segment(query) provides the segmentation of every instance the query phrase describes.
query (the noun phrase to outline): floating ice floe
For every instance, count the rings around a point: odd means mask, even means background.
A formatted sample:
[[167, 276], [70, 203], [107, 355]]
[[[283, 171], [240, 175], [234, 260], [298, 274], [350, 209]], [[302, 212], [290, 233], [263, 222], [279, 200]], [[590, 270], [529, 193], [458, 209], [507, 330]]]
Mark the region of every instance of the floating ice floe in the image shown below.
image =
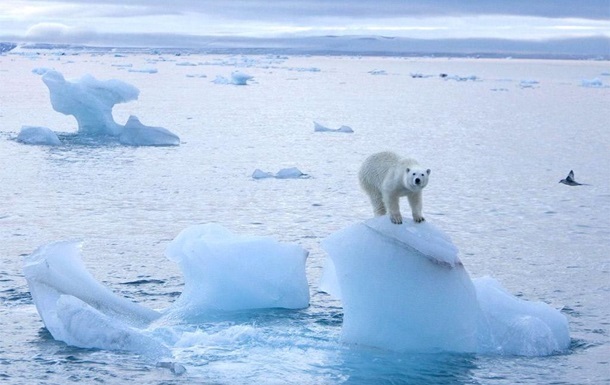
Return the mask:
[[[497, 281], [487, 277], [471, 280], [448, 236], [428, 222], [417, 224], [408, 220], [401, 225], [393, 225], [387, 215], [352, 225], [326, 238], [321, 245], [329, 255], [321, 287], [342, 300], [344, 314], [341, 338], [345, 343], [398, 351], [427, 352], [458, 352], [507, 355], [540, 356], [565, 352], [569, 347], [570, 339], [567, 320], [560, 312], [541, 302], [528, 302], [510, 295]], [[192, 226], [182, 231], [167, 247], [165, 256], [178, 264], [184, 277], [185, 287], [179, 298], [166, 311], [157, 312], [118, 296], [96, 281], [82, 264], [78, 242], [57, 242], [41, 247], [24, 259], [24, 274], [35, 305], [46, 327], [55, 339], [77, 347], [132, 351], [147, 355], [169, 357], [173, 347], [187, 346], [196, 335], [171, 329], [172, 319], [200, 321], [238, 310], [269, 308], [303, 309], [309, 305], [309, 292], [305, 271], [307, 251], [295, 244], [277, 242], [273, 238], [237, 235], [217, 224]], [[249, 325], [239, 325], [232, 331], [248, 333]], [[182, 367], [177, 365], [176, 372], [183, 372]]]
[[275, 174], [257, 169], [253, 172], [252, 177], [254, 179], [264, 179], [268, 178], [285, 179], [296, 179], [309, 178], [309, 174], [305, 174], [295, 167], [291, 167], [289, 168], [285, 168], [281, 169]]
[[165, 128], [144, 126], [135, 117], [131, 117], [125, 126], [115, 122], [112, 115], [113, 106], [118, 103], [122, 103], [137, 99], [140, 91], [135, 87], [122, 81], [113, 79], [104, 81], [97, 80], [92, 75], [86, 75], [75, 81], [67, 81], [62, 74], [54, 70], [46, 69], [40, 69], [35, 72], [42, 75], [42, 79], [49, 89], [52, 106], [57, 111], [67, 115], [73, 115], [77, 121], [79, 134], [94, 136], [117, 137], [121, 143], [137, 146], [144, 146], [179, 145], [179, 138]]
[[286, 67], [285, 69], [289, 70], [287, 71], [304, 72], [321, 72], [321, 69], [316, 67]]
[[165, 346], [147, 333], [146, 327], [162, 315], [158, 312], [141, 306], [116, 295], [95, 280], [85, 267], [80, 256], [80, 246], [79, 242], [61, 241], [42, 246], [24, 259], [24, 274], [33, 300], [45, 326], [55, 339], [76, 347], [131, 351], [153, 355], [168, 355], [169, 351]]
[[352, 128], [344, 125], [336, 129], [332, 129], [324, 126], [316, 122], [314, 122], [314, 132], [333, 132], [348, 133], [352, 133], [354, 132]]
[[521, 80], [519, 84], [520, 88], [536, 88], [540, 85], [539, 81], [533, 80]]
[[411, 77], [416, 79], [427, 78], [432, 77], [432, 75], [427, 75], [420, 73], [410, 73], [410, 75]]
[[269, 237], [245, 236], [234, 234], [218, 224], [208, 224], [189, 227], [184, 230], [171, 242], [166, 251], [167, 258], [179, 264], [184, 275], [185, 285], [184, 290], [171, 310], [180, 313], [187, 313], [187, 318], [201, 316], [210, 311], [229, 311], [249, 309], [274, 308], [301, 309], [309, 306], [309, 290], [305, 272], [305, 264], [308, 252], [296, 244], [280, 243]]
[[232, 84], [239, 85], [246, 85], [249, 80], [253, 79], [253, 76], [246, 74], [242, 72], [236, 71], [231, 74], [231, 80]]
[[212, 83], [218, 84], [222, 84], [243, 85], [247, 85], [249, 80], [253, 79], [254, 77], [239, 71], [236, 71], [231, 74], [231, 79], [228, 79], [222, 76], [218, 75]]
[[52, 106], [57, 111], [67, 115], [73, 115], [78, 123], [78, 129], [80, 133], [118, 136], [124, 127], [115, 122], [112, 116], [112, 109], [115, 104], [122, 103], [137, 99], [139, 91], [136, 87], [116, 79], [101, 81], [88, 74], [76, 81], [67, 81], [60, 72], [49, 70], [41, 78], [49, 89]]
[[113, 293], [94, 279], [84, 266], [80, 254], [79, 242], [61, 241], [42, 246], [24, 259], [24, 274], [35, 305], [46, 327], [55, 339], [76, 347], [131, 351], [156, 357], [172, 355], [162, 335], [167, 318], [197, 319], [213, 313], [239, 310], [273, 308], [301, 309], [309, 306], [309, 290], [305, 272], [305, 264], [308, 253], [296, 244], [280, 243], [268, 237], [243, 236], [235, 235], [218, 224], [191, 226], [181, 232], [169, 245], [166, 252], [167, 257], [178, 264], [182, 270], [185, 282], [184, 290], [174, 304], [162, 314], [132, 302]]
[[163, 127], [155, 127], [143, 125], [136, 116], [130, 116], [121, 133], [119, 136], [119, 142], [126, 145], [137, 146], [170, 146], [179, 145], [180, 141], [179, 137]]
[[53, 69], [45, 67], [37, 67], [32, 70], [32, 73], [39, 75], [43, 75], [47, 72], [50, 71], [54, 70]]
[[17, 141], [21, 142], [25, 144], [36, 145], [43, 145], [54, 146], [61, 145], [61, 142], [57, 135], [51, 129], [46, 127], [30, 126], [23, 126], [20, 132], [17, 137]]
[[476, 81], [480, 79], [478, 77], [474, 75], [466, 76], [453, 75], [441, 74], [440, 77], [446, 80], [465, 81]]
[[581, 86], [587, 88], [604, 88], [604, 84], [600, 78], [596, 78], [592, 79], [583, 79], [581, 82]]
[[129, 71], [128, 72], [142, 73], [146, 73], [153, 74], [158, 73], [158, 69], [154, 68], [149, 68], [135, 69], [131, 68], [127, 70]]
[[342, 338], [345, 342], [399, 351], [433, 352], [443, 351], [535, 356], [566, 352], [570, 343], [567, 319], [558, 311], [546, 304], [523, 301], [507, 293], [496, 281], [487, 278], [472, 281], [457, 255], [457, 250], [446, 235], [426, 221], [420, 225], [407, 220], [401, 225], [393, 225], [386, 215], [350, 226], [332, 235], [323, 241], [322, 246], [328, 254], [321, 287], [342, 300], [344, 311]]

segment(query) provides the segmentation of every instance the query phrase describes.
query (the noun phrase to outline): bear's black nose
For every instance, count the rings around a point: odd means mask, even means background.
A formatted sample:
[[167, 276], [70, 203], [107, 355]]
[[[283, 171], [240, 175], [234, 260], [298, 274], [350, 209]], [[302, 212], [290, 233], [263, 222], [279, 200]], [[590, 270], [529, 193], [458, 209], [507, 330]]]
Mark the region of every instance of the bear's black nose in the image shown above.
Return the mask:
[[422, 181], [418, 178], [415, 179], [415, 184], [419, 185], [421, 182]]

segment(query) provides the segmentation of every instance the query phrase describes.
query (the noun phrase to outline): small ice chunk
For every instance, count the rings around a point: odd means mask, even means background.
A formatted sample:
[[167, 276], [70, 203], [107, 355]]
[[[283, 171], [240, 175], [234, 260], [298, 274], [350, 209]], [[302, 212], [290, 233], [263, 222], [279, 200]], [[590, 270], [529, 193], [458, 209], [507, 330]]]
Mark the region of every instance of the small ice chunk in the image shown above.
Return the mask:
[[335, 132], [348, 133], [352, 133], [354, 132], [352, 128], [348, 126], [343, 125], [337, 129], [332, 129], [324, 126], [314, 121], [314, 132]]
[[229, 79], [226, 78], [222, 76], [218, 75], [217, 75], [215, 79], [212, 82], [216, 84], [228, 84], [230, 83]]
[[145, 73], [154, 74], [158, 72], [158, 69], [150, 67], [151, 68], [134, 69], [132, 68], [128, 69], [128, 72]]
[[236, 71], [231, 74], [231, 83], [235, 85], [246, 85], [249, 80], [253, 79], [253, 76], [244, 73], [239, 71]]
[[50, 129], [45, 127], [31, 126], [23, 126], [18, 136], [17, 135], [17, 140], [25, 144], [36, 145], [45, 145], [54, 146], [61, 145], [61, 142], [57, 135]]
[[520, 88], [535, 88], [539, 85], [539, 81], [535, 80], [521, 80], [519, 84]]
[[45, 67], [37, 67], [32, 70], [32, 73], [39, 75], [43, 75], [47, 72], [50, 71], [54, 70], [53, 69]]
[[266, 172], [256, 168], [252, 175], [253, 180], [254, 179], [257, 179], [274, 178], [274, 174], [270, 172]]
[[602, 88], [605, 86], [600, 78], [596, 78], [592, 79], [584, 79], [580, 82], [582, 87], [591, 88]]
[[307, 174], [305, 174], [295, 167], [291, 167], [289, 168], [285, 168], [281, 169], [276, 173], [275, 178], [280, 179], [294, 179], [298, 178], [307, 177]]
[[309, 178], [309, 175], [302, 172], [297, 168], [295, 167], [285, 168], [281, 169], [275, 174], [257, 169], [253, 172], [252, 177], [254, 179], [264, 179], [268, 178], [285, 179], [292, 179]]
[[143, 125], [136, 116], [131, 115], [129, 118], [124, 128], [119, 137], [120, 143], [133, 146], [175, 146], [180, 144], [180, 140], [179, 137], [163, 127], [156, 127]]

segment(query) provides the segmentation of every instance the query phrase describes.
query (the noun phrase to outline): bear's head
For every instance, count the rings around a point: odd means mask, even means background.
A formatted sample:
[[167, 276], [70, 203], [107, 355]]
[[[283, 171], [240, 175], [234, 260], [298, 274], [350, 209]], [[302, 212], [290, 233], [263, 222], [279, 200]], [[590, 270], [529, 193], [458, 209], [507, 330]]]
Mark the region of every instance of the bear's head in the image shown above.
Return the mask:
[[429, 177], [431, 170], [426, 168], [426, 170], [419, 168], [407, 168], [404, 174], [403, 179], [404, 186], [409, 190], [413, 192], [417, 192], [422, 190], [423, 188], [427, 186]]

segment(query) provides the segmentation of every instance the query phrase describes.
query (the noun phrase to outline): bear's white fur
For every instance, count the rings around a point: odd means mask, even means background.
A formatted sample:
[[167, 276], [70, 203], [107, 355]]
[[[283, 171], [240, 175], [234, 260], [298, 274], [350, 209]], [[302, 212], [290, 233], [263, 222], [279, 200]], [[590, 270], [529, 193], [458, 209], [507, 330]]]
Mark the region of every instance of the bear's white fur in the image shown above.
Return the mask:
[[401, 225], [402, 221], [399, 204], [399, 198], [407, 195], [414, 221], [418, 223], [425, 220], [422, 214], [422, 189], [427, 185], [431, 169], [422, 169], [414, 159], [402, 159], [393, 152], [381, 152], [369, 156], [364, 162], [359, 171], [359, 180], [361, 186], [369, 196], [376, 216], [381, 216], [389, 212], [392, 223]]

